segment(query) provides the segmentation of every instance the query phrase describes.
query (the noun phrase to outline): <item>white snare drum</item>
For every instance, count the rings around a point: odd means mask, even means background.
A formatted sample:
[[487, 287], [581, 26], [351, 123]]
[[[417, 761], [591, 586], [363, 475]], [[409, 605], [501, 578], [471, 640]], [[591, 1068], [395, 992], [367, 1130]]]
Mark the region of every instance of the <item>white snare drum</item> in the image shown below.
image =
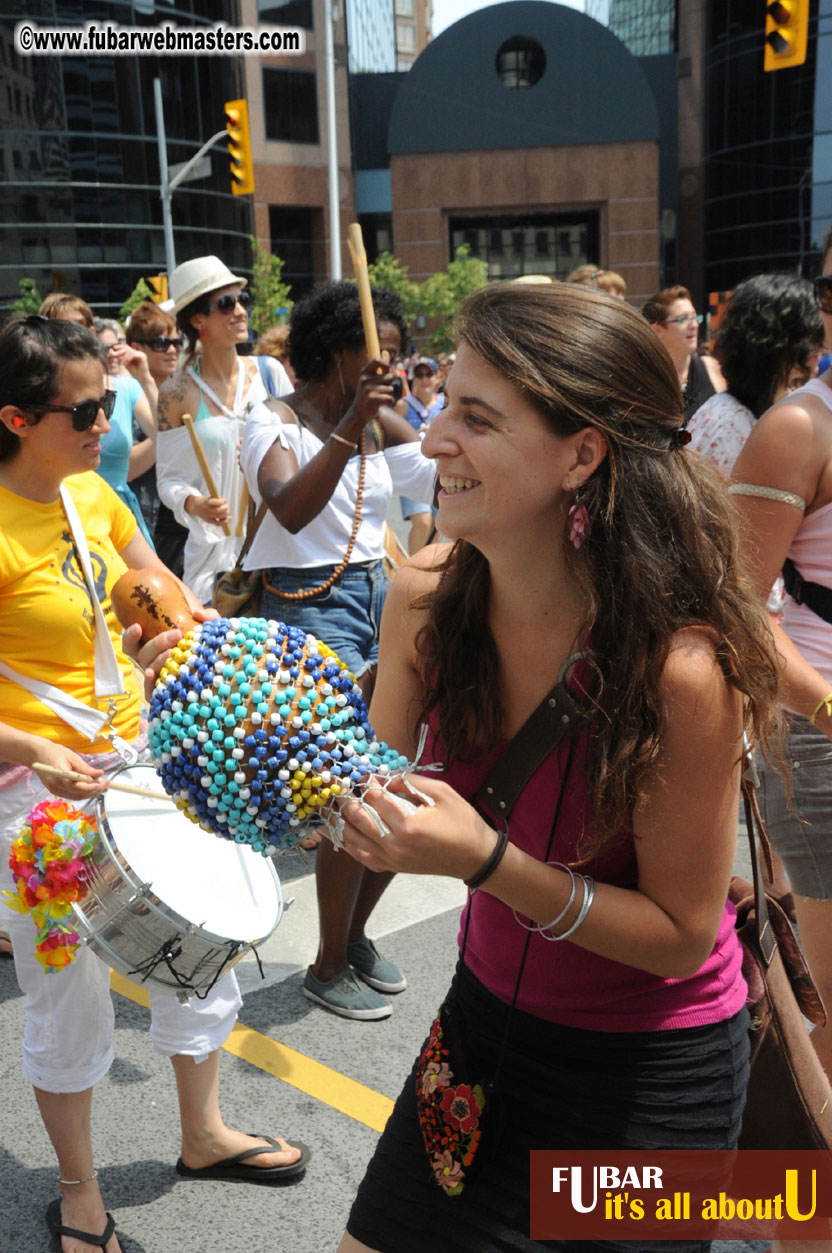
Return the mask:
[[[86, 862], [91, 872], [86, 896], [72, 907], [80, 939], [122, 974], [184, 996], [205, 996], [215, 982], [249, 950], [267, 939], [279, 923], [285, 906], [280, 882], [272, 862], [249, 847], [206, 833], [177, 810], [172, 801], [109, 791], [96, 801], [98, 836], [96, 851]], [[118, 772], [118, 781], [158, 792], [160, 782], [153, 766], [138, 764]]]

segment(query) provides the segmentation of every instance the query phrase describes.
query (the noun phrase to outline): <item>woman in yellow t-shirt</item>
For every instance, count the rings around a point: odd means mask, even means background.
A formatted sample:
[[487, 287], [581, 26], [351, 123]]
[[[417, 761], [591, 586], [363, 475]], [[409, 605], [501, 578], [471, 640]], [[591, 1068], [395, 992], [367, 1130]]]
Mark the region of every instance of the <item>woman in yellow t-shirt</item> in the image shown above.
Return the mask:
[[[94, 615], [59, 492], [64, 483], [81, 518], [88, 543], [94, 580], [127, 690], [113, 718], [113, 730], [134, 744], [140, 738], [140, 696], [125, 648], [139, 661], [150, 684], [180, 634], [166, 631], [138, 650], [139, 627], [130, 628], [122, 639], [110, 602], [111, 587], [126, 568], [164, 567], [137, 528], [134, 517], [95, 471], [112, 406], [96, 339], [85, 327], [35, 316], [13, 321], [0, 333], [0, 658], [20, 677], [45, 681], [95, 709]], [[43, 1121], [57, 1154], [62, 1198], [50, 1204], [46, 1218], [56, 1249], [96, 1247], [115, 1253], [121, 1248], [96, 1183], [90, 1132], [91, 1089], [112, 1063], [113, 1014], [107, 965], [85, 947], [64, 971], [47, 978], [31, 952], [35, 936], [30, 918], [14, 913], [9, 922], [19, 983], [27, 998], [23, 1072], [33, 1086]], [[242, 1000], [232, 971], [219, 981], [205, 1000], [184, 1004], [163, 995], [152, 1005], [151, 1036], [158, 1051], [171, 1057], [178, 1089], [182, 1127], [182, 1154], [175, 1169], [188, 1177], [253, 1179], [276, 1183], [303, 1170], [309, 1153], [300, 1145], [237, 1133], [224, 1125], [218, 1105], [218, 1050], [231, 1030]], [[31, 806], [50, 793], [85, 802], [107, 787], [107, 775], [120, 763], [105, 738], [91, 744], [15, 681], [3, 676], [0, 683], [0, 837], [10, 844]], [[34, 762], [84, 775], [84, 781], [61, 783], [32, 769]], [[13, 888], [6, 856], [0, 856], [0, 887]], [[195, 597], [185, 589], [196, 615], [204, 614]]]

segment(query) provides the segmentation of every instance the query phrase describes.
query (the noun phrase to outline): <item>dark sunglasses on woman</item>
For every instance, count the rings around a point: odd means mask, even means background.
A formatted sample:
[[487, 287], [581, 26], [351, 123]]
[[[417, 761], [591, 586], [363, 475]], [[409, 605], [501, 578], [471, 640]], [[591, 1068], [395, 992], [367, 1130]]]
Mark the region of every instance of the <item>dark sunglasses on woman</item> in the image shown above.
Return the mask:
[[832, 314], [832, 275], [817, 277], [814, 281], [814, 293], [817, 305], [823, 313]]
[[25, 411], [41, 416], [54, 412], [62, 412], [71, 414], [73, 429], [78, 432], [88, 431], [95, 423], [99, 410], [103, 411], [107, 419], [111, 417], [116, 399], [116, 392], [107, 390], [99, 400], [87, 400], [72, 406], [65, 406], [50, 404], [43, 406], [19, 406]]
[[133, 342], [144, 345], [155, 351], [161, 352], [166, 351], [171, 347], [175, 347], [179, 351], [183, 346], [184, 341], [182, 336], [169, 337], [165, 336], [159, 336], [148, 339], [136, 339], [131, 342]]
[[244, 290], [239, 293], [226, 293], [216, 299], [209, 304], [208, 309], [209, 313], [217, 310], [225, 315], [230, 315], [238, 302], [246, 312], [250, 307], [251, 303], [251, 295]]

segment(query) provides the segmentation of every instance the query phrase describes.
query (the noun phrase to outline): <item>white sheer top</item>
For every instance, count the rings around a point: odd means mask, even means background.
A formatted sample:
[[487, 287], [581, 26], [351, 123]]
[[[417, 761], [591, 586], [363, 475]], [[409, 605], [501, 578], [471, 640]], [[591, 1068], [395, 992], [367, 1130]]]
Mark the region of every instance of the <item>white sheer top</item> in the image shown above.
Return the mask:
[[[344, 558], [354, 520], [360, 461], [358, 453], [350, 458], [330, 500], [316, 517], [297, 534], [291, 534], [267, 512], [244, 562], [246, 570], [276, 567], [298, 569], [337, 564]], [[431, 500], [433, 496], [436, 471], [434, 463], [422, 454], [420, 441], [390, 447], [367, 457], [361, 519], [350, 563], [361, 563], [383, 558], [386, 517], [393, 493]], [[257, 477], [263, 458], [276, 441], [293, 453], [299, 469], [310, 461], [322, 447], [322, 441], [305, 427], [282, 422], [278, 415], [264, 405], [254, 406], [246, 423], [240, 459], [252, 497], [259, 499]]]

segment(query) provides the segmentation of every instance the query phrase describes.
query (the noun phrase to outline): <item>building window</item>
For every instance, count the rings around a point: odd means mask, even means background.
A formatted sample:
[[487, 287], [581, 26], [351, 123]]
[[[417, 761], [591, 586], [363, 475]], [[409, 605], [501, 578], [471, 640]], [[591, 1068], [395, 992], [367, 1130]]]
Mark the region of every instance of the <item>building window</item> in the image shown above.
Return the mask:
[[319, 144], [318, 113], [316, 75], [311, 71], [288, 70], [263, 67], [263, 89], [266, 136], [267, 140], [312, 144]]
[[264, 25], [295, 26], [310, 30], [314, 29], [313, 9], [312, 0], [258, 0], [258, 17], [259, 23]]
[[415, 27], [411, 24], [403, 22], [398, 22], [396, 26], [397, 49], [404, 52], [410, 52], [415, 51]]
[[502, 84], [509, 89], [522, 89], [534, 86], [542, 77], [546, 67], [546, 57], [542, 46], [535, 40], [525, 36], [515, 36], [503, 43], [496, 55], [496, 69]]
[[[288, 207], [271, 205], [269, 209], [270, 240], [272, 253], [282, 258], [284, 265], [281, 278], [290, 285], [293, 300], [310, 290], [314, 283], [316, 275], [315, 261], [316, 244], [320, 252], [323, 241], [322, 211], [318, 207], [295, 206]], [[276, 319], [279, 311], [275, 311]]]
[[595, 261], [598, 256], [599, 234], [599, 215], [597, 210], [579, 213], [544, 213], [451, 218], [449, 223], [451, 255], [463, 244], [468, 244], [472, 255], [487, 262], [489, 280], [510, 279], [526, 274], [544, 274], [556, 279], [563, 279], [578, 265]]
[[414, 17], [414, 0], [395, 0], [395, 11], [397, 16]]

